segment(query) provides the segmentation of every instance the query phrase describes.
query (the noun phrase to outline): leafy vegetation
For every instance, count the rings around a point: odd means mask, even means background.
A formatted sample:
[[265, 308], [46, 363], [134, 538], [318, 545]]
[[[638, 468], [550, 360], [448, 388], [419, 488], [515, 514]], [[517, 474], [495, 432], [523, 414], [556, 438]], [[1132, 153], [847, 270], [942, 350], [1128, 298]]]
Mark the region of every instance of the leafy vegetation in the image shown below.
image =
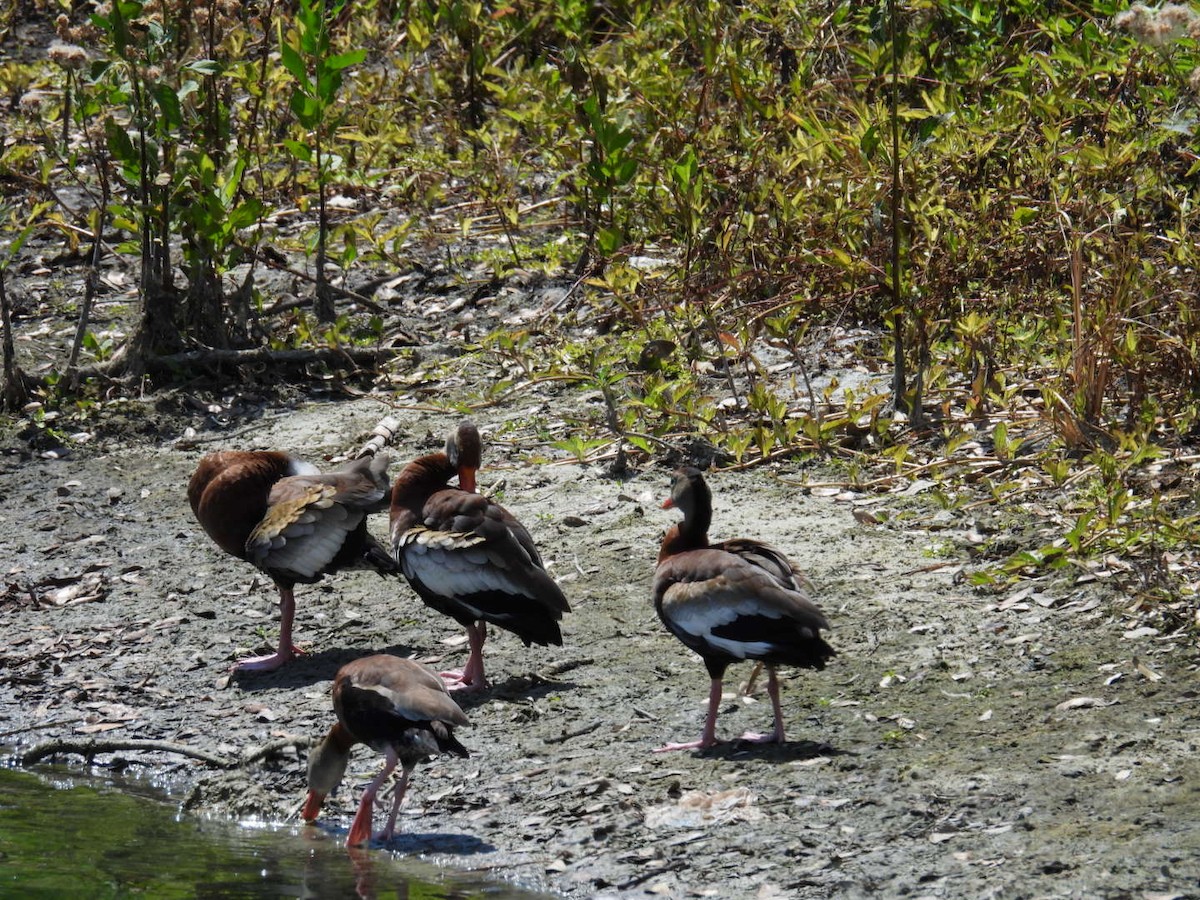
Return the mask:
[[[1194, 593], [1184, 560], [1197, 535], [1190, 451], [1200, 415], [1200, 318], [1196, 303], [1198, 200], [1196, 19], [1189, 7], [921, 1], [888, 4], [618, 0], [365, 2], [327, 0], [199, 5], [116, 0], [86, 21], [61, 20], [48, 60], [0, 63], [0, 82], [26, 100], [4, 118], [0, 165], [3, 211], [15, 232], [34, 219], [44, 238], [69, 244], [115, 229], [123, 238], [111, 249], [139, 265], [137, 326], [119, 347], [110, 335], [79, 342], [111, 374], [142, 371], [147, 359], [188, 347], [386, 346], [401, 317], [348, 285], [438, 262], [461, 274], [463, 295], [537, 274], [562, 287], [553, 303], [462, 333], [461, 353], [396, 384], [472, 371], [490, 386], [471, 402], [493, 402], [529, 382], [569, 384], [586, 399], [568, 434], [546, 434], [559, 453], [586, 460], [655, 456], [685, 444], [728, 466], [813, 454], [840, 465], [845, 486], [879, 492], [926, 479], [938, 504], [960, 512], [982, 505], [1040, 521], [1032, 547], [986, 546], [976, 580], [986, 583], [1070, 566], [1121, 571], [1140, 596], [1173, 603]], [[270, 311], [263, 270], [284, 267], [312, 286], [313, 315]], [[43, 14], [21, 3], [0, 25], [8, 31]]]

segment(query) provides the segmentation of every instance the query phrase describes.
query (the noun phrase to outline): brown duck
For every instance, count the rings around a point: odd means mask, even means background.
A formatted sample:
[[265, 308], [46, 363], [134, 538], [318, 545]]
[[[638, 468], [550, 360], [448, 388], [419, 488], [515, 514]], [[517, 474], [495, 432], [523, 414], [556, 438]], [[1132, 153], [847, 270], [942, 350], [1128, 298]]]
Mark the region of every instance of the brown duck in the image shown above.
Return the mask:
[[783, 742], [785, 738], [776, 667], [783, 664], [821, 670], [835, 652], [819, 634], [830, 626], [810, 597], [810, 583], [779, 550], [760, 542], [743, 538], [710, 545], [707, 535], [712, 516], [711, 493], [699, 469], [686, 468], [677, 473], [664, 508], [678, 508], [683, 514], [683, 521], [669, 529], [661, 547], [653, 587], [655, 609], [668, 630], [703, 659], [711, 678], [708, 714], [699, 741], [662, 746], [659, 751], [708, 748], [716, 744], [715, 730], [725, 670], [732, 663], [748, 659], [761, 660], [769, 670], [768, 690], [773, 706], [776, 727], [770, 735], [744, 734], [745, 740]]
[[[516, 634], [525, 644], [562, 645], [559, 621], [570, 608], [561, 590], [547, 573], [529, 532], [502, 506], [475, 492], [476, 473], [481, 463], [481, 441], [476, 425], [465, 421], [452, 432], [443, 451], [412, 460], [398, 475], [393, 485], [390, 511], [392, 550], [407, 580], [426, 604], [465, 626], [471, 651], [463, 671], [441, 673], [452, 688], [478, 690], [488, 687], [484, 671], [483, 648], [489, 623]], [[448, 487], [448, 481], [457, 473], [458, 487]]]
[[240, 660], [235, 669], [265, 671], [277, 669], [298, 654], [292, 643], [295, 584], [317, 583], [325, 574], [351, 566], [369, 566], [384, 574], [395, 574], [398, 569], [385, 550], [366, 530], [367, 513], [385, 509], [388, 492], [386, 455], [353, 460], [324, 475], [311, 464], [282, 451], [223, 451], [204, 456], [190, 481], [187, 494], [194, 514], [208, 535], [227, 553], [252, 563], [272, 578], [279, 592], [281, 622], [278, 649], [272, 654]]
[[403, 774], [395, 790], [387, 825], [377, 838], [387, 842], [394, 833], [396, 818], [415, 765], [429, 757], [447, 752], [464, 758], [470, 754], [454, 736], [453, 727], [469, 725], [467, 718], [448, 693], [439, 676], [413, 661], [388, 655], [375, 655], [349, 662], [338, 671], [331, 692], [337, 721], [310, 756], [308, 770], [308, 794], [301, 814], [308, 823], [316, 820], [326, 797], [342, 780], [353, 745], [362, 743], [385, 756], [385, 767], [365, 790], [346, 839], [349, 846], [367, 843], [372, 839], [373, 807], [378, 791], [399, 764]]

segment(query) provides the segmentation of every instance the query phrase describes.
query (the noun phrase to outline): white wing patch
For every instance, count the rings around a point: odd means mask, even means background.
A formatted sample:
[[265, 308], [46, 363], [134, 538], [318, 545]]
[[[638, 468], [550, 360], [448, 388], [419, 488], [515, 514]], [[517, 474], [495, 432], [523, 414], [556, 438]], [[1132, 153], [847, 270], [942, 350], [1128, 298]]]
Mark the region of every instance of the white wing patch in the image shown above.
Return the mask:
[[713, 630], [732, 623], [742, 615], [784, 620], [784, 612], [765, 606], [753, 596], [730, 600], [724, 596], [719, 603], [708, 602], [703, 598], [690, 597], [685, 585], [675, 585], [664, 595], [664, 607], [672, 623], [681, 630], [738, 659], [752, 658], [770, 653], [776, 647], [770, 640], [744, 641], [715, 635]]
[[469, 720], [440, 683], [430, 683], [424, 674], [418, 672], [416, 683], [406, 685], [401, 691], [382, 683], [365, 684], [355, 683], [352, 689], [373, 692], [385, 700], [393, 713], [412, 722], [442, 721], [454, 725], [469, 725]]
[[757, 658], [768, 654], [774, 649], [774, 645], [768, 642], [744, 642], [707, 635], [704, 640], [713, 647], [721, 650], [738, 659]]
[[467, 599], [471, 594], [489, 591], [524, 597], [527, 592], [511, 578], [506, 570], [495, 566], [495, 562], [482, 547], [444, 549], [446, 541], [415, 541], [402, 541], [401, 562], [405, 576], [422, 584], [432, 592], [442, 597], [451, 597], [469, 607]]

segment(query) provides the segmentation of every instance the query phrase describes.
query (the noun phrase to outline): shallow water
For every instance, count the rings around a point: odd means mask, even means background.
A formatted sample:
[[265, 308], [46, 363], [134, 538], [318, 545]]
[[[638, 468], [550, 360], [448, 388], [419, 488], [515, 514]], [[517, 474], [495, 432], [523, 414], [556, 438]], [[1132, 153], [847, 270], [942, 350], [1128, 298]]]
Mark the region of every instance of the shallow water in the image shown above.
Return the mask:
[[137, 896], [157, 898], [329, 898], [352, 897], [399, 898], [488, 898], [492, 900], [526, 900], [545, 896], [412, 859], [397, 859], [382, 851], [347, 851], [341, 841], [313, 827], [248, 827], [178, 815], [170, 804], [134, 795], [106, 783], [72, 776], [42, 777], [0, 768], [0, 898], [123, 898]]

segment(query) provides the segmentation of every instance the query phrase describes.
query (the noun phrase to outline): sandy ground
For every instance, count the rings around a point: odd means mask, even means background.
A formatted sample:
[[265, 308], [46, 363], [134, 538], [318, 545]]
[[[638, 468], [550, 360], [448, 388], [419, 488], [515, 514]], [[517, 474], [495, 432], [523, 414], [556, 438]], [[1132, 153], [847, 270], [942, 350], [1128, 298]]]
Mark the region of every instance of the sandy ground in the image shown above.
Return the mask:
[[[475, 869], [568, 896], [770, 897], [1200, 897], [1200, 802], [1194, 646], [1136, 625], [1102, 583], [1034, 582], [1001, 594], [976, 592], [961, 579], [965, 523], [942, 517], [937, 531], [863, 524], [853, 509], [886, 510], [906, 497], [813, 496], [794, 485], [808, 473], [795, 468], [714, 474], [714, 537], [751, 536], [785, 547], [816, 581], [839, 655], [825, 672], [784, 672], [788, 744], [778, 747], [727, 743], [705, 753], [652, 754], [658, 744], [698, 736], [708, 689], [703, 665], [659, 625], [648, 596], [658, 541], [675, 516], [658, 508], [670, 480], [667, 468], [649, 468], [620, 481], [554, 456], [525, 425], [546, 399], [532, 396], [501, 414], [476, 416], [485, 431], [504, 435], [487, 448], [481, 478], [530, 529], [575, 609], [564, 621], [565, 647], [525, 649], [511, 634], [494, 633], [487, 656], [493, 690], [463, 701], [473, 726], [460, 734], [473, 757], [438, 759], [418, 770], [392, 851]], [[227, 676], [232, 660], [275, 641], [275, 591], [248, 565], [221, 554], [190, 517], [185, 482], [203, 452], [226, 447], [288, 448], [318, 462], [356, 446], [388, 409], [371, 399], [268, 408], [215, 431], [204, 414], [164, 416], [140, 434], [98, 438], [57, 459], [39, 458], [10, 436], [0, 463], [0, 544], [6, 572], [0, 603], [0, 738], [18, 752], [50, 738], [163, 739], [233, 757], [288, 735], [318, 738], [331, 722], [330, 681], [341, 663], [373, 651], [412, 656], [434, 665], [462, 663], [466, 645], [457, 625], [425, 608], [405, 584], [351, 571], [299, 590], [296, 636], [308, 655], [276, 674]], [[97, 758], [149, 771], [201, 815], [295, 821], [304, 789], [305, 751], [293, 749], [240, 770], [223, 771], [171, 754], [125, 753]], [[772, 725], [767, 698], [737, 694], [749, 666], [731, 668], [718, 731], [725, 738]], [[377, 771], [379, 759], [361, 747], [321, 822], [331, 841], [343, 838], [361, 785]], [[455, 417], [405, 411], [392, 454], [400, 461], [439, 445]]]

